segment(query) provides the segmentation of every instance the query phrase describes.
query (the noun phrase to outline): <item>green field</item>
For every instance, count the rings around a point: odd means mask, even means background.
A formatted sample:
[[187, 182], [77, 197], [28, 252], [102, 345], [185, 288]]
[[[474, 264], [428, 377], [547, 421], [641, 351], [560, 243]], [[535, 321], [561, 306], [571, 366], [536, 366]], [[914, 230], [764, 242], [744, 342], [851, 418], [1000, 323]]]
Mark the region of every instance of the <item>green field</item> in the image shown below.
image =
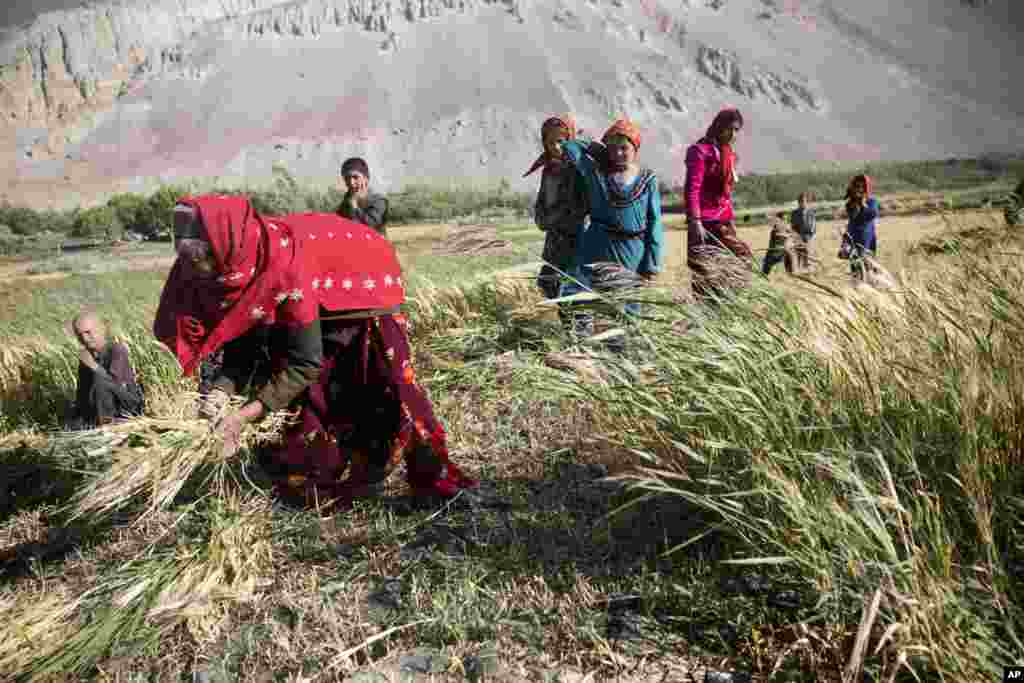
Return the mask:
[[[689, 303], [685, 275], [678, 267], [645, 294], [650, 317], [629, 326], [633, 342], [625, 359], [570, 342], [534, 289], [528, 263], [537, 259], [540, 233], [525, 222], [494, 219], [484, 232], [503, 244], [479, 252], [428, 226], [392, 229], [408, 277], [418, 373], [449, 433], [453, 458], [505, 502], [505, 506], [421, 511], [405, 507], [398, 474], [385, 495], [332, 518], [274, 507], [246, 450], [230, 464], [200, 467], [174, 496], [141, 515], [175, 477], [154, 469], [116, 511], [71, 518], [89, 490], [118, 486], [126, 471], [208, 437], [188, 411], [190, 388], [148, 332], [167, 265], [132, 272], [115, 267], [159, 258], [168, 245], [138, 245], [75, 259], [49, 277], [45, 269], [0, 283], [2, 416], [0, 440], [0, 677], [35, 674], [38, 680], [187, 681], [199, 670], [212, 681], [457, 680], [702, 680], [704, 669], [751, 671], [757, 680], [833, 681], [862, 666], [874, 680], [997, 680], [1004, 663], [1024, 661], [1021, 569], [1024, 565], [1024, 298], [1023, 235], [953, 216], [947, 230], [899, 247], [928, 260], [888, 292], [853, 290], [830, 279], [758, 282], [750, 292], [712, 316]], [[129, 346], [151, 397], [152, 416], [124, 428], [135, 433], [119, 448], [111, 429], [75, 436], [51, 433], [73, 388], [76, 351], [65, 322], [85, 304], [100, 307]]]

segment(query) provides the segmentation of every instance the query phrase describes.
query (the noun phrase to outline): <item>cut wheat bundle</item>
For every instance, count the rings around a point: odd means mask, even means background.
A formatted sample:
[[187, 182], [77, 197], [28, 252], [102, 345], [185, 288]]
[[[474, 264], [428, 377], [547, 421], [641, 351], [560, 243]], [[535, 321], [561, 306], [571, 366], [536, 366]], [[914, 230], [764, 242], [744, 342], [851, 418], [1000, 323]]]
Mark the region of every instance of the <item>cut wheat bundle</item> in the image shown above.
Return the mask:
[[[71, 601], [65, 596], [33, 596], [33, 600], [0, 597], [0, 606], [7, 607], [10, 618], [0, 628], [0, 674], [17, 671], [34, 681], [55, 674], [84, 674], [116, 644], [153, 645], [177, 626], [184, 626], [197, 642], [210, 642], [222, 635], [231, 605], [259, 601], [270, 582], [275, 561], [271, 533], [271, 503], [267, 497], [230, 493], [200, 507], [192, 506], [164, 530], [142, 553], [99, 578], [94, 587]], [[176, 543], [166, 543], [174, 529], [179, 531]]]
[[62, 646], [74, 633], [72, 619], [81, 601], [59, 591], [35, 591], [19, 593], [7, 588], [0, 596], [0, 608], [5, 616], [5, 623], [0, 629], [0, 677], [17, 672], [26, 672], [34, 659], [52, 657], [59, 653]]
[[[58, 434], [54, 440], [56, 451], [68, 454], [85, 452], [95, 465], [90, 482], [77, 492], [70, 505], [73, 518], [102, 516], [137, 505], [143, 505], [142, 517], [169, 508], [187, 483], [203, 470], [207, 475], [199, 484], [224, 493], [230, 474], [230, 468], [237, 456], [224, 457], [224, 441], [214, 425], [232, 411], [239, 409], [246, 399], [234, 397], [214, 408], [215, 413], [210, 420], [187, 415], [194, 412], [200, 395], [188, 393], [179, 396], [178, 407], [179, 414], [161, 417], [142, 417], [88, 431]], [[243, 429], [240, 452], [274, 440], [294, 416], [290, 412], [278, 411]]]

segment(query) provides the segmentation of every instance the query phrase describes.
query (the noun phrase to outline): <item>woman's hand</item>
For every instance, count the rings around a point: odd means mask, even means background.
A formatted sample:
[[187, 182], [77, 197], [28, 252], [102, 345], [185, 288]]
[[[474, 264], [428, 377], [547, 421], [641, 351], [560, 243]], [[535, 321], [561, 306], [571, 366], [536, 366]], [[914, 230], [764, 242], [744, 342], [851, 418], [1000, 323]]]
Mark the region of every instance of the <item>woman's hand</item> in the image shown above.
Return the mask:
[[688, 227], [693, 230], [699, 244], [706, 244], [708, 233], [700, 220], [695, 220], [690, 222]]
[[246, 425], [262, 417], [266, 411], [261, 401], [253, 401], [248, 404], [238, 411], [225, 417], [217, 426], [224, 441], [222, 456], [228, 458], [234, 455], [240, 447], [242, 431]]
[[229, 395], [224, 391], [220, 389], [212, 389], [209, 393], [201, 402], [199, 409], [199, 417], [203, 419], [210, 420], [214, 419], [221, 411], [223, 407], [230, 399]]
[[240, 446], [241, 440], [241, 433], [246, 423], [240, 411], [226, 416], [218, 425], [218, 429], [223, 439], [223, 444], [222, 457], [229, 458], [237, 452]]
[[95, 358], [89, 350], [85, 348], [80, 349], [79, 357], [80, 361], [88, 368], [94, 371], [96, 371], [98, 367], [98, 363]]

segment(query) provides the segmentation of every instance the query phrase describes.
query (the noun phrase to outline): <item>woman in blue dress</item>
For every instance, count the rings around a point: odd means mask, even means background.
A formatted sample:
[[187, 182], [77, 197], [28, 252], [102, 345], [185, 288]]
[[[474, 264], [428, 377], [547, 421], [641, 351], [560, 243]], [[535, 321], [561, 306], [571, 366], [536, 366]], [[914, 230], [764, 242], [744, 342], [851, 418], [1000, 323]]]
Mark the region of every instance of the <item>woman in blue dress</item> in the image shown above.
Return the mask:
[[848, 226], [843, 238], [843, 252], [849, 258], [851, 265], [851, 274], [856, 280], [864, 281], [872, 266], [869, 260], [875, 258], [877, 251], [877, 222], [880, 212], [880, 205], [876, 198], [872, 196], [872, 181], [870, 177], [862, 174], [854, 177], [850, 182], [846, 196], [846, 209], [848, 217]]
[[[578, 237], [576, 266], [572, 275], [586, 287], [592, 288], [593, 272], [587, 265], [602, 262], [613, 263], [635, 274], [645, 281], [649, 281], [664, 268], [663, 252], [664, 241], [659, 188], [654, 172], [639, 165], [638, 154], [641, 138], [639, 129], [628, 119], [618, 119], [605, 133], [600, 143], [583, 140], [565, 140], [561, 142], [562, 151], [586, 183], [591, 215], [590, 227]], [[588, 334], [593, 323], [588, 316], [577, 317], [577, 332]], [[582, 291], [582, 287], [573, 281], [563, 287], [561, 294], [567, 296]], [[634, 303], [626, 306], [627, 312], [635, 313], [638, 308]]]

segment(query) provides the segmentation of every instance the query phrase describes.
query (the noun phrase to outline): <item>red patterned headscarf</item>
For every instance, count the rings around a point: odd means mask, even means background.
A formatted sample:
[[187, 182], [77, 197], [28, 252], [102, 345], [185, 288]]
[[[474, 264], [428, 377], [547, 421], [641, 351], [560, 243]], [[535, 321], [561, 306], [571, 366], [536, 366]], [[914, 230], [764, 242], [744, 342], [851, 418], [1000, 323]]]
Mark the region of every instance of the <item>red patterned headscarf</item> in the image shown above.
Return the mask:
[[737, 108], [727, 108], [722, 110], [717, 114], [701, 142], [712, 144], [720, 148], [722, 162], [723, 180], [726, 194], [731, 194], [735, 181], [735, 172], [737, 156], [731, 145], [719, 143], [719, 136], [722, 131], [732, 126], [737, 122], [743, 127], [743, 116]]
[[602, 142], [606, 143], [612, 136], [623, 136], [630, 140], [634, 147], [638, 149], [641, 141], [641, 133], [639, 128], [631, 121], [625, 118], [620, 118], [613, 123], [607, 130], [602, 137]]
[[[542, 125], [541, 130], [541, 144], [543, 145], [548, 136], [557, 131], [564, 131], [570, 140], [575, 139], [577, 134], [577, 126], [575, 118], [572, 114], [565, 114], [548, 118]], [[558, 159], [553, 159], [549, 158], [546, 149], [535, 161], [530, 168], [522, 177], [527, 177], [541, 167], [551, 163], [561, 161]]]
[[851, 199], [854, 185], [859, 182], [863, 182], [865, 186], [865, 197], [869, 197], [872, 195], [873, 181], [871, 177], [865, 174], [861, 174], [854, 177], [850, 181], [846, 193], [845, 199], [849, 200]]
[[178, 258], [165, 283], [153, 328], [156, 338], [175, 354], [188, 377], [203, 358], [258, 325], [306, 326], [317, 318], [321, 306], [331, 311], [395, 307], [405, 301], [400, 267], [392, 244], [372, 229], [334, 214], [307, 213], [265, 218], [258, 214], [245, 196], [216, 196], [184, 197], [178, 204], [193, 207], [199, 226], [199, 238], [208, 241], [218, 274], [204, 277], [187, 258]]

